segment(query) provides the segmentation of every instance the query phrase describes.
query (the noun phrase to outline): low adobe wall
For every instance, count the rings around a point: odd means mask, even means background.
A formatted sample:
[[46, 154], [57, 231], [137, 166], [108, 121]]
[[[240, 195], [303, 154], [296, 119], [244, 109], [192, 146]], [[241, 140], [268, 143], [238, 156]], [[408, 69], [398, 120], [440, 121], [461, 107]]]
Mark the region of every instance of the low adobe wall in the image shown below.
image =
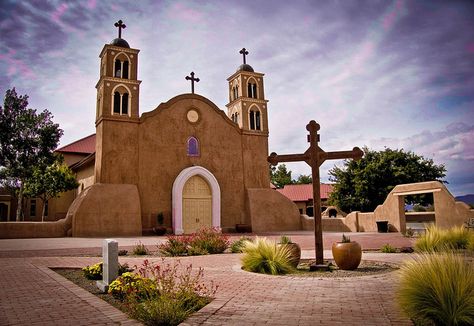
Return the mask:
[[247, 189], [248, 203], [248, 208], [253, 232], [291, 231], [297, 230], [301, 230], [300, 218], [300, 214], [296, 204], [280, 193], [272, 189]]
[[[325, 232], [351, 232], [351, 230], [346, 224], [346, 218], [328, 218], [322, 217], [322, 230]], [[310, 231], [314, 230], [314, 218], [303, 214], [301, 217], [301, 229], [306, 231]]]
[[62, 219], [57, 221], [51, 222], [0, 222], [0, 239], [29, 238], [44, 238], [63, 237], [67, 236], [68, 231], [71, 227], [71, 219]]
[[137, 186], [126, 184], [103, 184], [97, 183], [83, 190], [74, 201], [68, 210], [67, 217], [72, 219], [72, 236], [77, 237], [97, 237], [120, 236], [142, 236], [142, 229], [140, 205], [140, 200]]

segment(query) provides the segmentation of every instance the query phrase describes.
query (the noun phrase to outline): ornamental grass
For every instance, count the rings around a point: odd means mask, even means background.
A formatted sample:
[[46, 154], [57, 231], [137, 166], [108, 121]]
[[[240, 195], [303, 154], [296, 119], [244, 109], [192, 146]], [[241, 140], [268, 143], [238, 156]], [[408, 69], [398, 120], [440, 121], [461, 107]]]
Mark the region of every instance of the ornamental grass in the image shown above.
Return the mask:
[[446, 251], [465, 249], [470, 249], [471, 247], [470, 243], [474, 242], [474, 233], [470, 232], [466, 229], [462, 227], [454, 227], [450, 229], [441, 229], [433, 224], [426, 228], [426, 232], [416, 241], [415, 246], [416, 251], [421, 252], [432, 252]]
[[241, 259], [243, 269], [252, 272], [276, 275], [289, 273], [295, 270], [290, 263], [291, 252], [287, 246], [279, 246], [273, 241], [263, 238], [256, 237], [254, 241], [246, 241], [243, 250], [244, 255]]
[[434, 252], [419, 254], [412, 260], [404, 264], [400, 271], [401, 282], [397, 294], [397, 301], [404, 312], [418, 325], [474, 325], [474, 267], [472, 262], [468, 262], [463, 256], [454, 252], [446, 251], [441, 253]]

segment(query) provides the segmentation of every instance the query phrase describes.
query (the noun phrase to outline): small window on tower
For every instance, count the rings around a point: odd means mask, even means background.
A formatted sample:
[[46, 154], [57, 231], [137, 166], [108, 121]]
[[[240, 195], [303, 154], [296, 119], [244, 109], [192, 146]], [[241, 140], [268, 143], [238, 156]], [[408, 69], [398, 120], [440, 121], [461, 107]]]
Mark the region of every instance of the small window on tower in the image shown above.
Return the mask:
[[121, 78], [121, 67], [122, 69], [121, 61], [119, 60], [115, 60], [114, 71], [114, 77]]
[[254, 111], [250, 111], [250, 128], [251, 130], [255, 130], [255, 113]]
[[128, 61], [124, 61], [123, 64], [123, 69], [122, 78], [128, 79], [129, 77], [129, 63]]
[[257, 86], [256, 84], [252, 84], [252, 96], [253, 98], [257, 98]]
[[128, 100], [129, 96], [128, 93], [124, 93], [122, 96], [122, 109], [121, 114], [128, 115]]
[[187, 142], [187, 155], [190, 156], [198, 156], [200, 155], [199, 150], [199, 144], [198, 140], [194, 137], [190, 137]]
[[114, 96], [113, 111], [115, 113], [120, 114], [120, 108], [121, 96], [119, 92], [114, 92]]
[[260, 112], [258, 111], [256, 111], [255, 114], [255, 118], [256, 130], [261, 130], [260, 116]]

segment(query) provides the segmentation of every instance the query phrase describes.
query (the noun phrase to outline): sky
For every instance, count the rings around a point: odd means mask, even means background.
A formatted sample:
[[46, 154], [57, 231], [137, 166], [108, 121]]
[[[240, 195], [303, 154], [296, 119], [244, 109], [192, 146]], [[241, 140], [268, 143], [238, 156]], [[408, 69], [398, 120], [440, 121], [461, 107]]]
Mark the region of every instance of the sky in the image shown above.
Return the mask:
[[[198, 1], [113, 1], [99, 0], [63, 1], [22, 1], [0, 0], [0, 92], [3, 97], [7, 89], [15, 87], [19, 94], [29, 94], [30, 107], [40, 110], [48, 109], [64, 131], [61, 146], [95, 132], [95, 85], [99, 78], [99, 55], [103, 46], [117, 37], [115, 22], [121, 19], [127, 26], [121, 36], [134, 48], [139, 49], [140, 113], [148, 112], [177, 95], [190, 92], [190, 84], [183, 78], [193, 70], [200, 79], [195, 92], [208, 98], [225, 112], [228, 99], [227, 79], [243, 61], [239, 51], [244, 46], [249, 52], [247, 62], [258, 72], [264, 73], [265, 95], [268, 101], [269, 129], [269, 151], [280, 154], [303, 153], [307, 148], [305, 125], [312, 119], [320, 123], [320, 147], [326, 151], [349, 150], [356, 146], [382, 150], [386, 147], [414, 152], [447, 167], [447, 188], [456, 196], [474, 192], [474, 1], [387, 1], [326, 0], [322, 1], [232, 0]], [[287, 164], [294, 178], [301, 174], [310, 174], [310, 167], [302, 162]], [[322, 182], [328, 182], [328, 170], [343, 161], [327, 161], [321, 167]]]

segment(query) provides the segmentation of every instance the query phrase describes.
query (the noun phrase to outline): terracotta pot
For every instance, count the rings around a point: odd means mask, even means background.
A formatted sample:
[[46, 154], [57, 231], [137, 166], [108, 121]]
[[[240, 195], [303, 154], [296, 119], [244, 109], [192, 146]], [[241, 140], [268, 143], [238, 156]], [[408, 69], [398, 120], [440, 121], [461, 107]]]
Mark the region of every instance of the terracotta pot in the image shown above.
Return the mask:
[[352, 270], [356, 269], [359, 265], [361, 260], [362, 254], [362, 250], [360, 244], [354, 241], [347, 243], [337, 242], [332, 244], [332, 251], [334, 259], [338, 267], [343, 270]]
[[290, 259], [289, 261], [292, 266], [296, 268], [298, 266], [301, 256], [301, 249], [299, 245], [295, 243], [290, 243], [288, 244], [277, 244], [280, 246], [288, 248], [288, 249], [290, 252]]
[[162, 226], [156, 226], [158, 227], [154, 227], [153, 230], [156, 235], [161, 236], [165, 234], [167, 230], [166, 231], [166, 227]]

